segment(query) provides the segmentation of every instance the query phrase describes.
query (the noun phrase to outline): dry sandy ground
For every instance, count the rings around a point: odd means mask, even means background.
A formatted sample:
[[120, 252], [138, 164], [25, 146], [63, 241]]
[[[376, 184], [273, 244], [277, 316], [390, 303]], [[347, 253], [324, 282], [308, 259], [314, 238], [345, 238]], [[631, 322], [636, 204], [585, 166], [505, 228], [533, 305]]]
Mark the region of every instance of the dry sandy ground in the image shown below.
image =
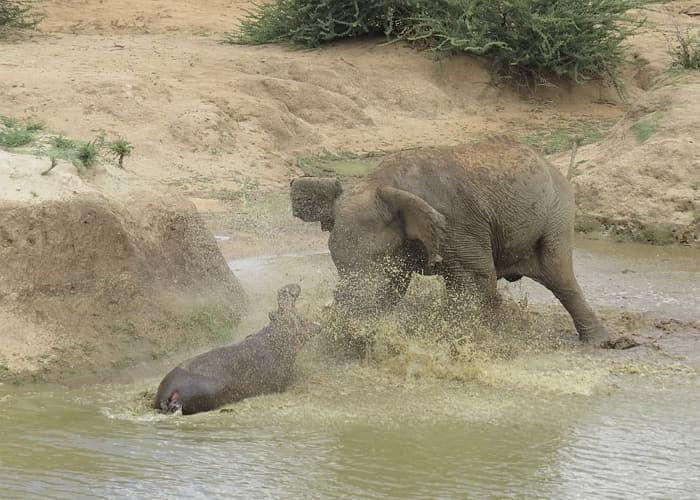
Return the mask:
[[[399, 44], [383, 45], [379, 39], [338, 43], [311, 52], [275, 46], [236, 46], [220, 43], [225, 33], [233, 28], [253, 3], [242, 1], [208, 0], [193, 3], [182, 0], [45, 0], [42, 5], [47, 15], [37, 31], [4, 42], [0, 62], [0, 115], [43, 122], [47, 131], [87, 141], [102, 133], [109, 139], [123, 136], [135, 145], [134, 154], [125, 161], [127, 169], [143, 179], [164, 182], [192, 199], [215, 233], [239, 235], [234, 241], [219, 242], [225, 257], [323, 248], [325, 237], [320, 231], [289, 218], [284, 198], [289, 179], [300, 173], [295, 159], [325, 151], [391, 151], [411, 146], [458, 144], [494, 132], [523, 136], [584, 122], [619, 122], [603, 148], [581, 148], [575, 179], [586, 214], [593, 216], [598, 230], [616, 233], [624, 223], [643, 236], [649, 223], [671, 224], [670, 240], [697, 244], [700, 129], [697, 119], [700, 90], [698, 73], [657, 78], [671, 66], [667, 40], [676, 27], [700, 28], [700, 17], [682, 13], [698, 4], [687, 0], [654, 5], [639, 14], [650, 18], [648, 30], [632, 39], [630, 53], [639, 63], [624, 70], [629, 100], [623, 102], [612, 88], [593, 83], [578, 87], [542, 87], [531, 93], [493, 83], [485, 67], [470, 57], [454, 57], [438, 65], [413, 49]], [[659, 140], [682, 137], [671, 153], [675, 159], [652, 172], [633, 155], [621, 159], [620, 150], [639, 150], [642, 157], [668, 158], [667, 152], [651, 153], [630, 139], [629, 128], [652, 113], [663, 113], [657, 124]], [[634, 191], [640, 171], [651, 173], [651, 180]], [[0, 184], [0, 197], [7, 199], [14, 186]], [[553, 158], [566, 170], [568, 155]], [[624, 211], [617, 206], [623, 192]], [[234, 192], [236, 201], [224, 201]], [[653, 137], [644, 147], [654, 147]]]
[[[235, 46], [219, 43], [253, 4], [241, 1], [148, 1], [45, 0], [46, 18], [39, 27], [40, 33], [5, 45], [0, 63], [0, 92], [3, 96], [1, 114], [42, 121], [50, 131], [85, 140], [104, 132], [108, 138], [124, 136], [136, 146], [127, 166], [141, 176], [173, 184], [192, 197], [215, 200], [223, 190], [283, 188], [297, 172], [296, 157], [326, 151], [384, 151], [416, 146], [459, 143], [493, 132], [507, 132], [522, 136], [587, 121], [615, 121], [623, 117], [629, 105], [654, 86], [655, 78], [671, 64], [667, 41], [676, 27], [700, 28], [700, 16], [687, 16], [695, 2], [679, 1], [649, 7], [638, 14], [649, 18], [647, 31], [633, 38], [629, 52], [639, 65], [626, 69], [628, 102], [621, 101], [614, 90], [594, 83], [581, 87], [551, 87], [524, 94], [510, 87], [493, 85], [485, 68], [472, 58], [458, 56], [438, 65], [413, 49], [400, 45], [382, 45], [378, 39], [335, 44], [316, 51], [292, 50], [277, 46]], [[680, 204], [688, 214], [683, 223], [697, 212], [697, 186], [689, 201]], [[619, 186], [602, 180], [596, 188], [596, 194], [610, 185], [609, 202], [614, 204]], [[621, 175], [627, 165], [614, 165], [595, 176]], [[197, 202], [201, 211], [227, 210], [216, 202]], [[672, 208], [658, 219], [679, 222]], [[695, 144], [689, 146], [690, 157], [700, 142], [695, 131]], [[609, 205], [591, 209], [607, 215]], [[636, 182], [631, 172], [626, 184]]]
[[612, 90], [593, 85], [574, 89], [545, 89], [533, 99], [525, 99], [512, 89], [491, 86], [488, 72], [471, 58], [457, 58], [439, 66], [415, 50], [399, 45], [380, 45], [377, 39], [344, 43], [313, 51], [296, 51], [276, 46], [249, 47], [220, 44], [223, 32], [235, 26], [248, 2], [192, 2], [130, 2], [46, 1], [47, 18], [40, 26], [41, 34], [5, 47], [0, 72], [4, 114], [41, 120], [51, 130], [86, 140], [103, 131], [110, 137], [123, 135], [135, 144], [135, 152], [128, 164], [141, 175], [170, 182], [180, 181], [185, 188], [236, 187], [247, 177], [265, 184], [284, 185], [295, 172], [295, 155], [330, 150], [370, 151], [428, 144], [449, 144], [467, 140], [491, 131], [519, 132], [556, 126], [560, 122], [582, 119], [618, 119], [625, 111]]

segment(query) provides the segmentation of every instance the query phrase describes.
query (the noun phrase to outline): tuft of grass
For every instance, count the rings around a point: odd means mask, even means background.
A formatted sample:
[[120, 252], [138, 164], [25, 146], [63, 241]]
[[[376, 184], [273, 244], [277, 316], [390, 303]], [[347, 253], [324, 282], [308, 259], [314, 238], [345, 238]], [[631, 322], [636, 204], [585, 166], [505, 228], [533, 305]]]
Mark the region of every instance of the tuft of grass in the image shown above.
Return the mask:
[[696, 70], [700, 69], [700, 32], [695, 33], [695, 35], [691, 35], [688, 28], [683, 33], [677, 25], [674, 32], [675, 44], [669, 48], [669, 52], [673, 59], [673, 66], [680, 67], [687, 69]]
[[76, 149], [79, 144], [75, 141], [67, 138], [61, 135], [50, 138], [49, 143], [59, 150], [68, 151]]
[[42, 123], [32, 121], [24, 122], [18, 119], [6, 116], [0, 116], [0, 120], [5, 129], [0, 132], [0, 147], [13, 148], [24, 146], [32, 143], [36, 141], [35, 133], [41, 131], [44, 127]]
[[215, 198], [225, 201], [234, 201], [241, 200], [246, 201], [252, 192], [256, 190], [259, 186], [258, 181], [246, 177], [242, 182], [241, 188], [235, 190], [233, 189], [224, 188], [219, 190], [215, 194]]
[[122, 137], [106, 144], [104, 135], [100, 134], [89, 142], [85, 142], [68, 138], [62, 135], [55, 135], [45, 132], [45, 125], [41, 122], [29, 120], [22, 120], [6, 116], [0, 115], [0, 147], [13, 148], [15, 152], [50, 158], [52, 162], [52, 167], [45, 171], [44, 175], [54, 168], [58, 159], [69, 161], [77, 166], [90, 167], [97, 163], [103, 148], [107, 147], [109, 151], [115, 155], [121, 168], [123, 168], [123, 159], [131, 154], [133, 147], [131, 143]]
[[551, 154], [566, 151], [571, 149], [574, 139], [581, 137], [582, 139], [579, 145], [585, 145], [601, 141], [616, 122], [613, 120], [575, 120], [562, 125], [561, 127], [536, 130], [530, 134], [520, 137], [522, 141], [536, 148], [544, 154]]
[[44, 126], [42, 123], [38, 122], [27, 122], [25, 125], [25, 130], [29, 132], [36, 132], [44, 130]]
[[220, 307], [212, 306], [203, 306], [192, 314], [187, 322], [189, 326], [204, 332], [210, 339], [219, 343], [231, 342], [235, 326], [239, 320], [238, 315], [230, 311]]
[[18, 119], [6, 116], [2, 115], [4, 116], [0, 116], [0, 120], [5, 127], [9, 129], [11, 128], [15, 128], [19, 126], [20, 122]]
[[128, 141], [124, 138], [121, 137], [114, 141], [109, 144], [109, 149], [115, 156], [118, 160], [118, 166], [123, 169], [123, 160], [125, 156], [129, 156], [133, 150], [133, 145]]
[[640, 143], [643, 143], [656, 133], [658, 129], [658, 125], [653, 121], [647, 118], [634, 123], [631, 127], [634, 132], [637, 139]]
[[21, 129], [11, 128], [0, 132], [0, 147], [12, 148], [17, 147], [24, 146], [33, 142], [34, 140], [34, 136], [31, 132]]
[[335, 176], [343, 178], [359, 178], [364, 176], [377, 166], [380, 162], [385, 153], [381, 152], [369, 153], [357, 153], [348, 151], [344, 151], [333, 153], [325, 151], [316, 155], [297, 159], [297, 164], [305, 175], [318, 176]]
[[96, 164], [99, 156], [99, 149], [96, 138], [91, 141], [83, 144], [77, 149], [77, 159], [84, 167], [88, 167], [92, 166]]

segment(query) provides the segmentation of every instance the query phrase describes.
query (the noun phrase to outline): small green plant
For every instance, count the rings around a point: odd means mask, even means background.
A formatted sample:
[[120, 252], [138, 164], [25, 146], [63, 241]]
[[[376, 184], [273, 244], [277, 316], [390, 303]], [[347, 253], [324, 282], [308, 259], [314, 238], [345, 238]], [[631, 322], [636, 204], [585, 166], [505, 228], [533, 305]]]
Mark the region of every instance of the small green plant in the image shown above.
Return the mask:
[[2, 115], [4, 116], [0, 116], [0, 120], [5, 127], [8, 128], [15, 128], [19, 125], [20, 121], [14, 118], [6, 116]]
[[109, 146], [110, 151], [113, 153], [118, 160], [118, 164], [119, 168], [123, 168], [123, 160], [125, 156], [129, 156], [133, 150], [133, 145], [123, 138], [118, 138], [118, 139], [110, 143]]
[[565, 122], [562, 126], [554, 128], [540, 129], [535, 129], [530, 134], [520, 137], [522, 141], [531, 145], [545, 154], [551, 154], [566, 151], [571, 149], [573, 140], [577, 137], [581, 138], [580, 145], [585, 145], [601, 141], [605, 136], [607, 132], [615, 123], [615, 121], [603, 120], [575, 120]]
[[85, 167], [89, 167], [94, 165], [97, 161], [99, 154], [98, 139], [93, 139], [92, 141], [85, 143], [78, 148], [77, 154], [77, 158], [80, 163]]
[[9, 28], [34, 28], [43, 18], [43, 14], [37, 12], [35, 7], [39, 0], [0, 0], [0, 37], [4, 36]]
[[10, 148], [23, 146], [29, 144], [34, 141], [34, 137], [32, 133], [26, 130], [11, 128], [0, 132], [0, 147], [8, 147]]
[[77, 145], [75, 141], [69, 139], [61, 135], [50, 138], [50, 143], [57, 149], [66, 151], [76, 149]]
[[30, 122], [32, 121], [25, 123], [25, 129], [29, 132], [36, 132], [44, 130], [44, 126], [42, 123], [38, 122]]
[[297, 159], [297, 166], [302, 170], [305, 175], [320, 176], [328, 175], [335, 176], [342, 178], [359, 178], [364, 176], [372, 170], [380, 163], [382, 158], [387, 153], [383, 152], [357, 153], [349, 151], [342, 151], [335, 153], [325, 151], [313, 156], [300, 158]]
[[0, 146], [14, 148], [24, 146], [33, 142], [36, 140], [35, 133], [44, 129], [44, 127], [42, 123], [30, 121], [24, 122], [18, 119], [6, 116], [0, 116], [0, 120], [5, 129], [0, 131]]
[[658, 125], [654, 121], [647, 119], [643, 119], [639, 121], [634, 123], [631, 127], [635, 133], [637, 140], [642, 143], [649, 139], [653, 135], [658, 131]]
[[677, 25], [675, 31], [675, 39], [676, 45], [671, 47], [669, 51], [672, 57], [674, 66], [681, 67], [687, 69], [696, 70], [700, 69], [700, 32], [696, 33], [693, 37], [687, 28], [683, 33]]
[[211, 305], [201, 307], [190, 316], [188, 323], [190, 328], [196, 328], [203, 332], [211, 339], [217, 342], [222, 343], [230, 341], [233, 335], [235, 325], [239, 318], [235, 313], [220, 307]]
[[259, 184], [258, 182], [249, 178], [245, 178], [242, 182], [241, 187], [237, 190], [225, 188], [218, 190], [215, 196], [217, 198], [224, 201], [233, 201], [242, 200], [246, 202], [249, 196], [254, 190], [258, 188]]

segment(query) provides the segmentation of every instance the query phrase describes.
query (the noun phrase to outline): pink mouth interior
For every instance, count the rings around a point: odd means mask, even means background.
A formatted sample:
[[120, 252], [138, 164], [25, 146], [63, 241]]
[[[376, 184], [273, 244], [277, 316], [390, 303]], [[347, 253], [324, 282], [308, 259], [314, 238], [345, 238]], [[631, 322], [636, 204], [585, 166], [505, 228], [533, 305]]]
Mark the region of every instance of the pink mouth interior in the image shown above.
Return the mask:
[[169, 399], [169, 405], [173, 405], [177, 403], [179, 401], [180, 395], [178, 391], [176, 391], [172, 393]]

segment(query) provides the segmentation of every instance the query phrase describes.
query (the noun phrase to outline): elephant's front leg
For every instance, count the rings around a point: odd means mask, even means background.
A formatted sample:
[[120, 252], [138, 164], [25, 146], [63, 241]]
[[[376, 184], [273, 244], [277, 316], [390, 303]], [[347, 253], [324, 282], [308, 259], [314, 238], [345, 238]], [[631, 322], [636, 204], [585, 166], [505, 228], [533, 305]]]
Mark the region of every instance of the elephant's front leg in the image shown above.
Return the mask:
[[445, 277], [448, 295], [464, 302], [471, 302], [478, 306], [491, 307], [498, 303], [497, 283], [497, 274], [488, 232], [484, 230], [476, 234], [461, 235], [448, 243], [443, 250], [443, 263], [444, 267], [441, 274]]
[[480, 307], [490, 308], [497, 304], [499, 298], [496, 285], [497, 280], [497, 276], [495, 268], [488, 269], [488, 266], [483, 266], [479, 269], [466, 269], [462, 267], [456, 270], [448, 271], [445, 275], [446, 284], [448, 296], [458, 303], [470, 303]]

